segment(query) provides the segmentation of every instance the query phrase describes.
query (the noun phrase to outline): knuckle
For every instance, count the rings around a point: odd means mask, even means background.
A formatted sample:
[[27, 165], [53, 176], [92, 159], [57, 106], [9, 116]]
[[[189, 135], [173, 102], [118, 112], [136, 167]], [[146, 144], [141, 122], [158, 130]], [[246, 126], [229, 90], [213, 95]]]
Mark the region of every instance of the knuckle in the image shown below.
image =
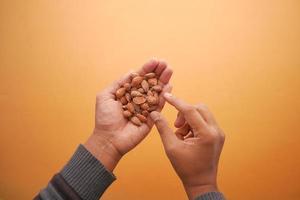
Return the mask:
[[194, 111], [195, 111], [195, 107], [191, 105], [187, 105], [184, 110], [183, 112], [186, 113], [190, 113]]
[[204, 111], [208, 111], [209, 110], [207, 105], [206, 105], [202, 103], [198, 103], [197, 105], [196, 103], [196, 108]]

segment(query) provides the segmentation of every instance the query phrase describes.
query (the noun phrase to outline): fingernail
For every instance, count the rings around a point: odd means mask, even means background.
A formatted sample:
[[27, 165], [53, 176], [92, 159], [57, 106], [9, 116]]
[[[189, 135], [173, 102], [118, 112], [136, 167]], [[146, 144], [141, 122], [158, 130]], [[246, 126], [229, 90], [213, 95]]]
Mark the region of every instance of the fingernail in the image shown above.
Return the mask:
[[171, 98], [172, 96], [172, 94], [168, 92], [165, 92], [164, 95], [165, 98]]
[[151, 119], [155, 121], [155, 119], [158, 119], [156, 118], [160, 115], [159, 114], [157, 111], [152, 111], [150, 114]]

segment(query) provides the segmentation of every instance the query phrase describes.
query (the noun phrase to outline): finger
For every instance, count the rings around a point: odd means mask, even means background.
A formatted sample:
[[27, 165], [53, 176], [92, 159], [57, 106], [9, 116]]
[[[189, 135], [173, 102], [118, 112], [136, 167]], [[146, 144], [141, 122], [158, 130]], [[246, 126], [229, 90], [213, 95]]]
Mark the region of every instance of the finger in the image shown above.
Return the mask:
[[203, 117], [205, 121], [209, 124], [216, 125], [214, 124], [218, 124], [217, 123], [213, 115], [210, 111], [207, 106], [201, 103], [200, 103], [196, 105], [196, 107], [198, 111]]
[[164, 60], [160, 60], [158, 65], [155, 70], [155, 73], [159, 78], [160, 76], [165, 69], [167, 68], [167, 64]]
[[162, 73], [159, 78], [159, 81], [164, 84], [167, 84], [169, 81], [173, 73], [173, 70], [170, 68], [166, 68]]
[[[156, 110], [156, 111], [160, 112], [163, 108], [165, 104], [165, 99], [162, 97], [164, 93], [169, 92], [173, 91], [172, 90], [172, 85], [167, 84], [167, 85], [164, 86], [162, 91], [160, 95], [159, 96], [159, 101], [158, 106]], [[149, 117], [147, 123], [149, 127], [152, 127], [153, 125], [153, 120], [150, 118]]]
[[184, 116], [181, 112], [178, 112], [177, 115], [177, 117], [174, 123], [174, 126], [177, 128], [182, 127], [185, 123], [186, 122]]
[[155, 71], [156, 67], [158, 66], [159, 62], [156, 58], [153, 58], [151, 59], [147, 62], [138, 70], [137, 71], [138, 74], [143, 75], [150, 72]]
[[200, 114], [196, 109], [194, 106], [188, 104], [182, 100], [176, 97], [169, 93], [165, 93], [164, 96], [167, 102], [174, 106], [175, 108], [183, 114], [186, 121], [196, 133], [200, 133], [203, 128], [206, 127], [206, 123]]
[[165, 147], [169, 147], [169, 146], [174, 144], [175, 143], [177, 139], [172, 129], [168, 126], [168, 121], [167, 123], [166, 119], [161, 115], [162, 114], [156, 111], [154, 111], [150, 113], [150, 116], [154, 122], [161, 137], [161, 139]]
[[190, 132], [190, 125], [189, 127], [188, 123], [185, 124], [180, 128], [176, 130], [175, 134], [179, 139], [183, 140], [186, 135]]

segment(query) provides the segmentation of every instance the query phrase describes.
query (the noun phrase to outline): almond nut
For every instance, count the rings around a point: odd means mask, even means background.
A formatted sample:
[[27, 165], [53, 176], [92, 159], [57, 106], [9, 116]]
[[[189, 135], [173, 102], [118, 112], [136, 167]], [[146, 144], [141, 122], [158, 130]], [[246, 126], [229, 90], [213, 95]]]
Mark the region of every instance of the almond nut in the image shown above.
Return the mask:
[[150, 79], [150, 78], [154, 78], [156, 76], [155, 73], [152, 72], [150, 73], [145, 74], [145, 78]]
[[142, 96], [137, 96], [139, 97], [134, 97], [133, 100], [134, 103], [137, 104], [141, 104], [145, 102], [146, 100], [146, 98]]
[[136, 117], [142, 122], [147, 122], [147, 118], [141, 114], [137, 113], [139, 114], [136, 114]]
[[142, 105], [141, 103], [141, 107], [144, 111], [145, 110], [149, 109], [149, 107], [148, 103], [143, 103]]
[[124, 111], [123, 112], [124, 117], [128, 118], [132, 116], [132, 113], [130, 111], [126, 110]]
[[140, 93], [144, 93], [146, 91], [142, 88], [138, 88], [138, 90]]
[[149, 88], [149, 85], [147, 81], [145, 80], [143, 80], [141, 84], [142, 87], [145, 92], [148, 92]]
[[157, 92], [161, 92], [162, 90], [162, 86], [160, 85], [156, 85], [151, 88], [151, 89]]
[[129, 102], [131, 101], [131, 96], [128, 92], [127, 94], [126, 92], [125, 97], [128, 103]]
[[131, 119], [131, 122], [136, 125], [139, 126], [143, 125], [141, 124], [143, 123], [139, 120], [140, 119], [135, 116], [134, 115]]
[[143, 81], [143, 77], [139, 76], [137, 76], [133, 78], [131, 83], [132, 87], [136, 87]]
[[125, 91], [130, 91], [131, 87], [130, 83], [126, 83], [122, 86], [127, 90]]
[[148, 82], [151, 88], [152, 85], [153, 86], [157, 85], [157, 81], [158, 82], [156, 78], [151, 78], [147, 80], [149, 81]]
[[151, 105], [159, 104], [158, 103], [158, 98], [154, 96], [148, 96], [147, 98], [147, 102]]
[[134, 113], [134, 109], [135, 111], [133, 104], [132, 103], [128, 103], [127, 106], [128, 111], [131, 111], [129, 112]]
[[150, 113], [146, 110], [143, 110], [142, 112], [142, 116], [143, 114], [146, 118], [149, 114]]
[[125, 97], [126, 96], [124, 96], [120, 98], [120, 102], [124, 105], [128, 103]]
[[116, 97], [119, 99], [125, 94], [126, 90], [126, 89], [122, 87], [120, 88], [116, 91]]
[[141, 93], [138, 91], [131, 91], [131, 97], [134, 97], [143, 96], [142, 93]]

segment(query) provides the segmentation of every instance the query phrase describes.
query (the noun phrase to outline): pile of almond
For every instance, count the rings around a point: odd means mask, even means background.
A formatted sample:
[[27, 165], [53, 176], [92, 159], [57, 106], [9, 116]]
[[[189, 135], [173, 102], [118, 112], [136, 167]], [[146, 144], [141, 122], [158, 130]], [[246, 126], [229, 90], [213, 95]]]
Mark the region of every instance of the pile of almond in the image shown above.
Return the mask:
[[124, 85], [117, 90], [115, 94], [117, 99], [122, 103], [123, 107], [123, 113], [124, 117], [131, 121], [134, 125], [140, 126], [144, 123], [147, 122], [147, 118], [150, 112], [156, 110], [158, 106], [159, 100], [159, 95], [162, 90], [162, 86], [158, 84], [158, 79], [155, 73], [151, 72], [153, 73], [148, 73], [143, 76], [136, 73], [132, 74], [130, 82], [125, 83]]

